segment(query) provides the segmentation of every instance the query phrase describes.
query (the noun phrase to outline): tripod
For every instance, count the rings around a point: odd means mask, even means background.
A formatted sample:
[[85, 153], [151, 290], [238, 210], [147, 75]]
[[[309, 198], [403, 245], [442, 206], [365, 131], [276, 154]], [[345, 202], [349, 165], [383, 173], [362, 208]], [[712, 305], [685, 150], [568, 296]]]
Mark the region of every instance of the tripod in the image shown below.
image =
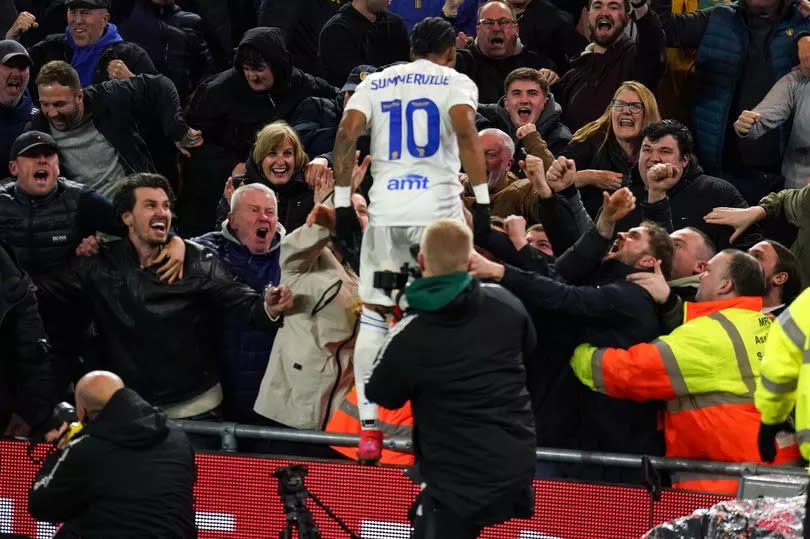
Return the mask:
[[293, 529], [296, 528], [298, 533], [298, 539], [321, 539], [320, 531], [314, 521], [313, 516], [306, 503], [307, 498], [311, 498], [320, 507], [348, 534], [351, 539], [362, 539], [359, 535], [355, 534], [349, 527], [311, 492], [304, 486], [304, 480], [307, 470], [305, 466], [295, 465], [276, 469], [273, 475], [279, 479], [279, 494], [286, 514], [286, 528], [279, 534], [279, 539], [293, 539]]

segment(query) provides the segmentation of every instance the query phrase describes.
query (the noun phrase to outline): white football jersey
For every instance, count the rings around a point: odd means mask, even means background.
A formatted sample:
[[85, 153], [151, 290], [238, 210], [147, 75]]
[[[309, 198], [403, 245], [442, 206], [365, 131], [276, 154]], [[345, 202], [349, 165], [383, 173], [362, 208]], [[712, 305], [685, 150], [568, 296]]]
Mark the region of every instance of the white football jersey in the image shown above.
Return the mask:
[[413, 62], [390, 67], [380, 72], [369, 74], [356, 89], [345, 109], [363, 113], [371, 130], [371, 172], [374, 179], [370, 192], [369, 216], [371, 224], [377, 226], [426, 226], [440, 217], [461, 218], [460, 196], [462, 189], [457, 177], [460, 167], [458, 146], [449, 111], [454, 105], [466, 105], [477, 109], [478, 89], [468, 76], [421, 58]]

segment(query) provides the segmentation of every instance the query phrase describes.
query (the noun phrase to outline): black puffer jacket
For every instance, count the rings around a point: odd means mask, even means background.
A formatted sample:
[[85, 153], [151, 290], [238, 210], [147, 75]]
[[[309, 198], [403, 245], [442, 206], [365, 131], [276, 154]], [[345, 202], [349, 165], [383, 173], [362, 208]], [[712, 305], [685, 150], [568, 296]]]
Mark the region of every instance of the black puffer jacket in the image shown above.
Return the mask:
[[0, 348], [2, 352], [0, 362], [0, 429], [5, 429], [11, 411], [16, 412], [31, 426], [36, 428], [48, 418], [56, 397], [50, 362], [44, 343], [45, 333], [38, 311], [34, 289], [27, 276], [19, 266], [10, 247], [0, 240]]
[[577, 32], [573, 24], [568, 21], [569, 15], [562, 12], [553, 4], [544, 0], [531, 0], [523, 13], [518, 16], [519, 31], [521, 40], [527, 48], [549, 57], [555, 62], [560, 76], [568, 69], [570, 62], [574, 59], [584, 50], [588, 43], [587, 39]]
[[164, 412], [148, 404], [133, 389], [123, 388], [115, 393], [96, 418], [88, 423], [78, 437], [73, 439], [64, 450], [53, 453], [43, 465], [29, 493], [29, 512], [37, 519], [52, 522], [65, 522], [58, 537], [96, 539], [112, 537], [196, 537], [193, 488], [196, 477], [194, 454], [186, 436], [181, 430], [169, 426]]
[[252, 327], [269, 329], [274, 326], [265, 313], [262, 296], [245, 285], [234, 282], [232, 276], [213, 252], [191, 242], [186, 242], [184, 278], [170, 285], [160, 281], [153, 268], [141, 269], [138, 258], [130, 241], [125, 239], [104, 244], [97, 256], [78, 259], [62, 278], [61, 289], [52, 292], [62, 294], [65, 299], [88, 304], [100, 338], [95, 360], [98, 367], [116, 372], [129, 385], [158, 405], [178, 403], [199, 395], [218, 383], [216, 349], [223, 330], [215, 323], [223, 313], [242, 320]]

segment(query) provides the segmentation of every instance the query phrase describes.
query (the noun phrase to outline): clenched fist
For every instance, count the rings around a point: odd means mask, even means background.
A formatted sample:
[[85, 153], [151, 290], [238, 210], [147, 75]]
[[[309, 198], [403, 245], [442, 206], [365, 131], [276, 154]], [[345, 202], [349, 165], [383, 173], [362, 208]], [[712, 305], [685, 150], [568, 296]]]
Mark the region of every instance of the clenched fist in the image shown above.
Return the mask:
[[556, 193], [573, 184], [576, 176], [576, 166], [573, 160], [562, 157], [558, 157], [551, 165], [546, 175], [546, 178], [549, 185]]
[[647, 170], [646, 174], [647, 176], [648, 202], [652, 203], [657, 202], [665, 197], [667, 192], [680, 180], [682, 171], [676, 166], [670, 163], [658, 163]]
[[744, 110], [734, 124], [735, 129], [740, 136], [745, 136], [749, 134], [755, 124], [759, 123], [761, 119], [761, 114], [753, 111]]
[[529, 134], [537, 131], [536, 125], [531, 123], [527, 123], [516, 130], [516, 136], [518, 139], [522, 139]]

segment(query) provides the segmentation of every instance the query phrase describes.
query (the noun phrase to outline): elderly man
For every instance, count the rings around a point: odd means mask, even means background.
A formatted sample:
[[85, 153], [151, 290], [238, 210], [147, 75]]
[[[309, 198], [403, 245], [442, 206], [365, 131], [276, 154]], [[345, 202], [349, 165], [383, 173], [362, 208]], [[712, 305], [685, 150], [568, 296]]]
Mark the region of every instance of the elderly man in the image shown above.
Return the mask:
[[[592, 42], [581, 56], [572, 61], [570, 68], [555, 87], [556, 96], [563, 108], [563, 120], [574, 132], [602, 115], [610, 103], [616, 90], [623, 82], [633, 80], [641, 82], [649, 88], [655, 88], [664, 71], [666, 59], [663, 29], [656, 13], [650, 13], [646, 0], [631, 2], [624, 0], [590, 0], [588, 4], [588, 21]], [[624, 31], [631, 17], [631, 7], [638, 32], [636, 40]]]
[[[578, 347], [571, 362], [575, 374], [589, 389], [620, 399], [639, 401], [667, 400], [664, 426], [668, 457], [739, 462], [762, 462], [756, 442], [760, 418], [754, 403], [754, 392], [759, 376], [760, 364], [771, 321], [761, 312], [765, 283], [759, 263], [751, 256], [735, 250], [725, 250], [713, 257], [702, 274], [695, 302], [685, 305], [685, 323], [674, 331], [651, 342], [624, 348], [607, 348], [584, 344]], [[673, 486], [685, 489], [736, 495], [738, 480], [684, 473], [673, 476]], [[795, 443], [782, 445], [777, 463], [786, 463], [798, 459], [798, 448]]]
[[554, 67], [553, 61], [524, 47], [518, 36], [519, 31], [514, 10], [507, 2], [493, 1], [483, 4], [478, 11], [477, 36], [473, 44], [467, 49], [458, 49], [456, 57], [456, 70], [469, 76], [479, 88], [479, 103], [496, 103], [503, 95], [504, 82], [508, 74], [519, 67], [527, 67], [537, 69]]
[[30, 75], [31, 60], [25, 48], [14, 40], [1, 40], [0, 45], [0, 155], [2, 159], [9, 155], [12, 143], [23, 132], [26, 125], [32, 118], [35, 112], [32, 99], [27, 89]]
[[[476, 123], [479, 130], [489, 127], [497, 128], [509, 134], [515, 144], [514, 160], [519, 160], [521, 156], [530, 153], [547, 158], [546, 154], [553, 158], [560, 154], [571, 140], [571, 132], [561, 121], [562, 110], [550, 92], [548, 83], [535, 68], [517, 68], [506, 77], [504, 85], [505, 95], [495, 104], [481, 104], [478, 108], [479, 117]], [[540, 144], [545, 144], [548, 148], [544, 151]], [[551, 166], [549, 161], [545, 166]], [[532, 149], [527, 148], [531, 143]]]
[[[217, 252], [221, 261], [234, 276], [236, 281], [248, 286], [258, 293], [263, 293], [267, 286], [278, 287], [281, 272], [279, 262], [280, 244], [285, 234], [284, 228], [278, 221], [276, 196], [270, 188], [259, 182], [242, 186], [235, 190], [230, 201], [230, 212], [227, 219], [222, 223], [220, 231], [212, 232], [192, 240]], [[220, 356], [220, 374], [222, 378], [224, 400], [223, 405], [225, 419], [254, 425], [257, 419], [253, 408], [272, 348], [276, 331], [247, 328], [243, 322], [228, 316], [223, 322], [225, 333], [223, 341], [224, 349]]]
[[68, 0], [67, 5], [67, 33], [47, 36], [44, 40], [29, 48], [33, 63], [33, 76], [35, 77], [43, 66], [52, 60], [62, 60], [70, 63], [78, 73], [82, 86], [87, 86], [108, 80], [128, 78], [136, 74], [157, 72], [154, 65], [146, 52], [137, 44], [124, 41], [114, 24], [110, 23], [111, 0]]
[[30, 123], [32, 128], [53, 135], [61, 154], [63, 166], [68, 177], [92, 188], [111, 199], [128, 174], [139, 172], [154, 172], [155, 168], [148, 145], [142, 133], [142, 117], [159, 117], [164, 136], [170, 137], [181, 152], [189, 153], [187, 149], [203, 144], [201, 133], [188, 127], [181, 112], [178, 95], [171, 81], [161, 75], [139, 75], [125, 80], [113, 81], [83, 89], [77, 71], [63, 61], [53, 61], [44, 66], [37, 77], [41, 110]]
[[[64, 524], [58, 535], [66, 537], [195, 537], [193, 485], [196, 477], [194, 454], [186, 436], [180, 429], [170, 426], [165, 412], [144, 401], [134, 390], [125, 387], [121, 378], [111, 372], [94, 371], [85, 375], [75, 386], [76, 412], [84, 427], [76, 434], [64, 436], [59, 443], [60, 450], [50, 455], [41, 468], [29, 492], [28, 507], [30, 513], [35, 519]], [[69, 427], [64, 424], [58, 436]]]

